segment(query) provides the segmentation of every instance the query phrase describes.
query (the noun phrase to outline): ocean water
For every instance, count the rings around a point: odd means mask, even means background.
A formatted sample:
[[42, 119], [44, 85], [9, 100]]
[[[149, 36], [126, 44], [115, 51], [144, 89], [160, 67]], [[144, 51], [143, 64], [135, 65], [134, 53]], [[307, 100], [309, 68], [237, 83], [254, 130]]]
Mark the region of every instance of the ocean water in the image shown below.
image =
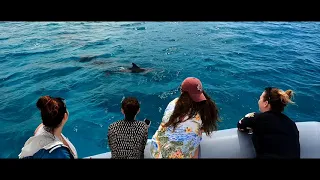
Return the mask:
[[[219, 129], [234, 128], [241, 117], [249, 112], [258, 111], [257, 100], [266, 86], [275, 86], [285, 90], [290, 88], [296, 92], [295, 99], [296, 104], [288, 106], [284, 112], [296, 122], [307, 121], [319, 121], [320, 87], [320, 23], [316, 22], [149, 22], [0, 22], [0, 158], [17, 158], [24, 144], [41, 121], [40, 114], [35, 105], [38, 98], [43, 95], [65, 97], [70, 116], [62, 132], [74, 143], [80, 158], [109, 151], [106, 139], [108, 124], [123, 118], [120, 109], [121, 100], [128, 96], [136, 96], [141, 103], [141, 111], [137, 119], [149, 118], [153, 122], [149, 132], [149, 139], [159, 126], [163, 112], [170, 101], [179, 95], [178, 86], [188, 76], [198, 77], [202, 82], [205, 90], [217, 103], [222, 121], [219, 125]], [[152, 68], [151, 72], [142, 74], [120, 73], [116, 71], [122, 68], [130, 67], [132, 62], [144, 68]]]

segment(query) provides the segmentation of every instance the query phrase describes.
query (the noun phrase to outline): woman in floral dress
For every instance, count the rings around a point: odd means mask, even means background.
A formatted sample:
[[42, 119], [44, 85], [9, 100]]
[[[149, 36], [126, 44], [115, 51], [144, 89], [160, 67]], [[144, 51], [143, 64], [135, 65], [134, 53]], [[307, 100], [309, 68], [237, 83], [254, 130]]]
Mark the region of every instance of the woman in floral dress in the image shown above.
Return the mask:
[[214, 102], [203, 90], [201, 81], [198, 78], [190, 77], [184, 80], [181, 85], [181, 94], [179, 98], [176, 98], [169, 103], [164, 113], [161, 124], [155, 134], [153, 135], [150, 149], [151, 155], [155, 158], [199, 158], [199, 152], [200, 142], [202, 139], [202, 133], [204, 132], [209, 136], [213, 131], [217, 130], [217, 121], [219, 121], [218, 112], [218, 108]]

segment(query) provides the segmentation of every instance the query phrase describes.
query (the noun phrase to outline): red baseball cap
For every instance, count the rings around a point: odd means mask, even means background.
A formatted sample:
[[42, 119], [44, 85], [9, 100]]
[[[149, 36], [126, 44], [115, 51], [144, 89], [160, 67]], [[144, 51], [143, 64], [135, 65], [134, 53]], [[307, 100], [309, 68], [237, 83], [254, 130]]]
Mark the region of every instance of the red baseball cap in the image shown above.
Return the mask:
[[206, 100], [206, 98], [203, 93], [203, 89], [202, 84], [200, 80], [194, 77], [188, 77], [182, 82], [181, 86], [181, 90], [187, 92], [188, 92], [189, 96], [191, 97], [193, 101], [198, 102], [205, 100]]

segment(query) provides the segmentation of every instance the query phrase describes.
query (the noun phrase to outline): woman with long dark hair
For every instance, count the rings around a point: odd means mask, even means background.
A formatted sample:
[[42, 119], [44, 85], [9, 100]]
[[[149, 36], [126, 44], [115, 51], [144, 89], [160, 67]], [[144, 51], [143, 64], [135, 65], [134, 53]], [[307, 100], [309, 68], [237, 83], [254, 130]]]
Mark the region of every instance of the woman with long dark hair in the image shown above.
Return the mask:
[[199, 154], [200, 140], [201, 142], [203, 132], [209, 135], [214, 131], [217, 130], [217, 121], [219, 121], [218, 114], [218, 109], [215, 103], [203, 90], [201, 81], [198, 78], [190, 77], [184, 80], [181, 85], [181, 93], [180, 97], [173, 100], [169, 103], [162, 118], [162, 122], [154, 135], [153, 135], [151, 147], [151, 155], [155, 158], [199, 158]]

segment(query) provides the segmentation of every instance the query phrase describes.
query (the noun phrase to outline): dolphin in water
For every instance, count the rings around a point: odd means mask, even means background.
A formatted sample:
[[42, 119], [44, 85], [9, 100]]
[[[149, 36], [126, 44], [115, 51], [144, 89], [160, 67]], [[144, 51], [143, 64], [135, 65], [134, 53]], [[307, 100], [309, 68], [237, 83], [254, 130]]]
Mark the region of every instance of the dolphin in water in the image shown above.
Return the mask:
[[148, 72], [151, 70], [149, 69], [141, 68], [134, 63], [132, 63], [132, 67], [120, 70], [122, 72], [138, 73], [144, 72]]
[[120, 70], [115, 71], [111, 71], [109, 70], [105, 71], [106, 76], [108, 76], [114, 73], [120, 72], [133, 73], [146, 73], [151, 71], [153, 69], [141, 68], [134, 63], [132, 63], [132, 67], [127, 68], [121, 67], [120, 66]]

